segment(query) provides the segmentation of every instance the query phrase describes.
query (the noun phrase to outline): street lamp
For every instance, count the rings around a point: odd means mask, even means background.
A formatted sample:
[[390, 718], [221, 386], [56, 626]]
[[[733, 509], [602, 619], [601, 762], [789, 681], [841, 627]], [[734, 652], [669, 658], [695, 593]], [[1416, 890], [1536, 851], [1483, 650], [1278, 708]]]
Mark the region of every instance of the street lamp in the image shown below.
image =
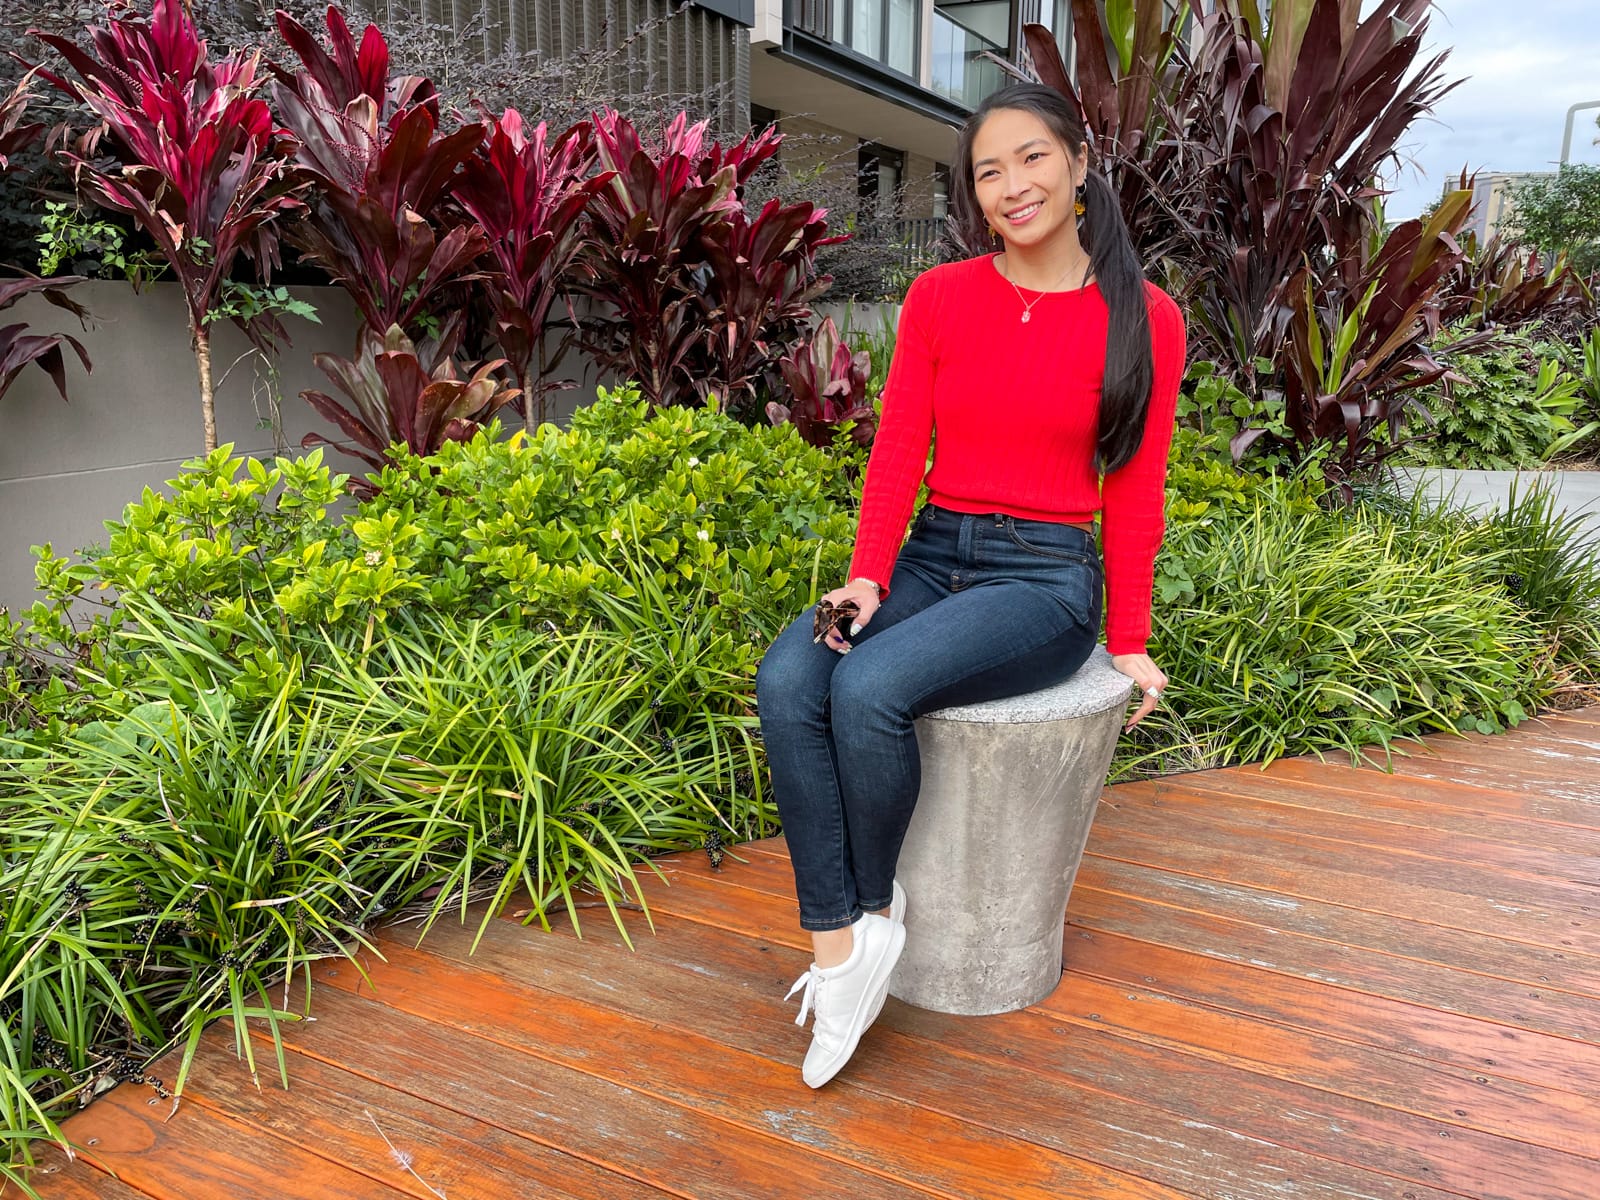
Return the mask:
[[1567, 111], [1559, 165], [1566, 166], [1569, 160], [1575, 117], [1578, 112], [1588, 109], [1600, 108], [1600, 100], [1573, 104]]

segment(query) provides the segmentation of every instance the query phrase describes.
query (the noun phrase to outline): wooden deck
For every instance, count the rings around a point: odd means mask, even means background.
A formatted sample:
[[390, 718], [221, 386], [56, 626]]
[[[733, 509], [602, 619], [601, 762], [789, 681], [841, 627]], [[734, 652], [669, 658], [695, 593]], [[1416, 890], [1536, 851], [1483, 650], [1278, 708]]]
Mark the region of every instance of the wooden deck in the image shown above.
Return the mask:
[[[844, 1075], [820, 1093], [803, 1086], [797, 1068], [808, 1038], [780, 997], [806, 965], [781, 841], [743, 847], [714, 875], [700, 853], [664, 863], [673, 884], [649, 886], [658, 932], [633, 919], [637, 953], [627, 952], [600, 909], [580, 940], [497, 920], [472, 954], [472, 931], [440, 926], [418, 950], [403, 928], [382, 938], [387, 963], [368, 956], [372, 988], [349, 963], [319, 969], [312, 1022], [285, 1028], [292, 1088], [251, 1084], [225, 1024], [210, 1029], [177, 1115], [146, 1087], [122, 1086], [67, 1124], [83, 1156], [37, 1178], [44, 1197], [385, 1200], [389, 1197], [770, 1200], [942, 1198], [1597, 1200], [1600, 1181], [1600, 708], [1485, 739], [1432, 739], [1433, 756], [1400, 760], [1393, 774], [1298, 759], [1108, 789], [1068, 911], [1066, 975], [1050, 999], [1024, 1012], [975, 1020], [928, 1013], [891, 1001]], [[409, 1156], [418, 1179], [399, 1168], [388, 1142]]]

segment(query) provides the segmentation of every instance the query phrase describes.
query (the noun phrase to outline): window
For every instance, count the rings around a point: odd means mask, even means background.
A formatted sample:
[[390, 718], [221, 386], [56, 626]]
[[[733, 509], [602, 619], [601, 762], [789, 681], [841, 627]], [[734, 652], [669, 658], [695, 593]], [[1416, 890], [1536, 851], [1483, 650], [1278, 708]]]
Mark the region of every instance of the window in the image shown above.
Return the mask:
[[932, 188], [932, 217], [943, 220], [948, 216], [951, 181], [951, 168], [945, 164], [936, 164], [933, 175]]
[[832, 40], [906, 75], [916, 76], [917, 36], [919, 13], [917, 0], [834, 0]]
[[894, 219], [898, 214], [899, 195], [905, 167], [905, 156], [901, 151], [874, 143], [863, 143], [858, 150], [858, 193], [860, 201], [858, 214], [861, 219]]

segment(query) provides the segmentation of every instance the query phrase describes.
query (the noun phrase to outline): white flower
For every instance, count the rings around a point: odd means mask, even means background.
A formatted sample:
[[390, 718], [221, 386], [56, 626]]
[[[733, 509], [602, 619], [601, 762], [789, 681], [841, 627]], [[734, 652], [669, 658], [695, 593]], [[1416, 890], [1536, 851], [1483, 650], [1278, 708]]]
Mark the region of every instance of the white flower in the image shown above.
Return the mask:
[[364, 557], [366, 564], [370, 566], [375, 566], [380, 565], [383, 561], [383, 556], [381, 552], [374, 550], [366, 553]]
[[688, 460], [688, 465], [691, 469], [700, 465], [700, 460], [696, 457], [690, 457]]
[[703, 542], [705, 541], [709, 541], [710, 535], [708, 531], [704, 530], [699, 530], [696, 534], [697, 539]]
[[623, 538], [623, 534], [621, 530], [613, 527], [610, 531], [610, 536], [613, 541], [621, 541]]

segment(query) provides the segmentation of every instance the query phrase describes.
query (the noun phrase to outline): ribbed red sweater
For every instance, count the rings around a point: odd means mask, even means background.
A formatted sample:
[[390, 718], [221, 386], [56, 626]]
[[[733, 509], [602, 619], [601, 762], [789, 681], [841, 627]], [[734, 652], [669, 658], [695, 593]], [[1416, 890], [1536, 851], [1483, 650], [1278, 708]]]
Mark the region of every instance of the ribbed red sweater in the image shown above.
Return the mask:
[[1029, 323], [1021, 322], [1022, 302], [989, 255], [933, 268], [914, 280], [902, 308], [880, 423], [869, 460], [850, 578], [866, 577], [887, 591], [932, 445], [933, 464], [925, 473], [932, 504], [966, 513], [1002, 512], [1021, 518], [1087, 523], [1099, 512], [1107, 591], [1107, 648], [1113, 654], [1143, 652], [1149, 635], [1153, 564], [1164, 530], [1164, 481], [1185, 354], [1185, 332], [1180, 309], [1161, 289], [1147, 283], [1154, 364], [1154, 383], [1143, 442], [1132, 462], [1102, 480], [1093, 464], [1109, 311], [1095, 283], [1076, 291], [1045, 294], [1033, 305]]

